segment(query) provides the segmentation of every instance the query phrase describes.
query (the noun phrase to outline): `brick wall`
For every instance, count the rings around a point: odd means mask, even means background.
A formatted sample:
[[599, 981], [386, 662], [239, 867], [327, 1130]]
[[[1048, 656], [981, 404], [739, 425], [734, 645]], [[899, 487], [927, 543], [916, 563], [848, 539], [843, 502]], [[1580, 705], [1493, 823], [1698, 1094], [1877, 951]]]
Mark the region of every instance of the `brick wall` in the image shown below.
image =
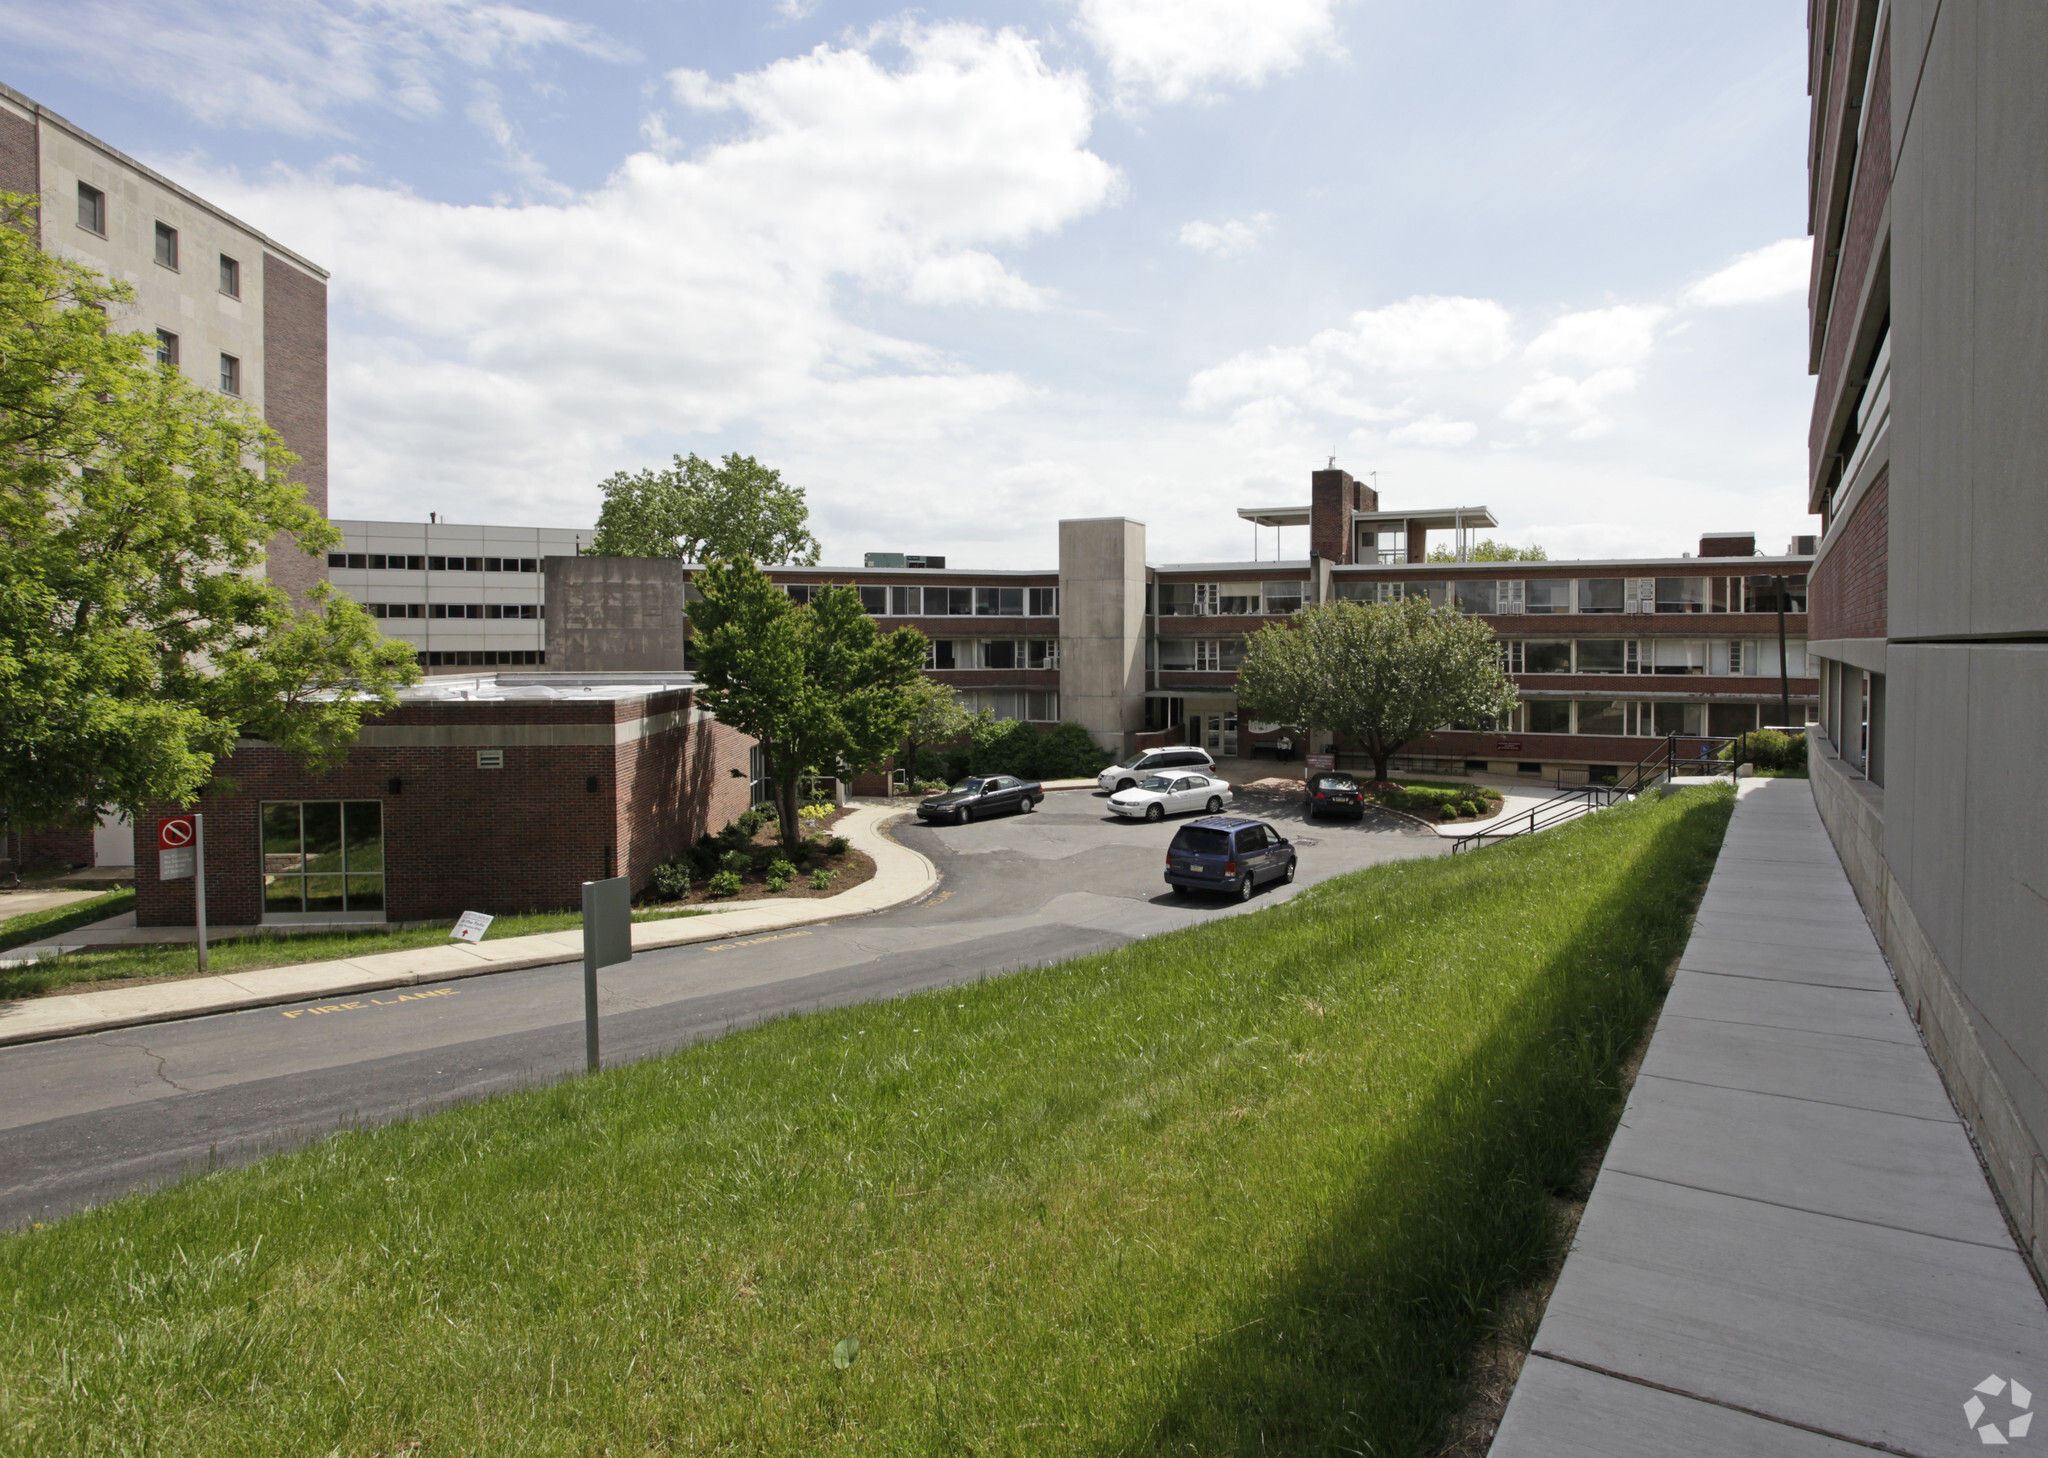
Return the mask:
[[1350, 563], [1353, 536], [1351, 514], [1355, 510], [1378, 510], [1376, 493], [1356, 481], [1344, 470], [1326, 469], [1312, 472], [1310, 543], [1314, 554], [1332, 562]]
[[1853, 516], [1811, 574], [1809, 606], [1812, 636], [1819, 639], [1852, 638], [1884, 638], [1887, 634], [1888, 556], [1888, 471], [1882, 472], [1858, 502]]
[[1845, 401], [1851, 346], [1859, 330], [1856, 312], [1870, 272], [1882, 250], [1880, 229], [1891, 187], [1890, 100], [1890, 26], [1871, 64], [1879, 80], [1871, 89], [1870, 114], [1863, 124], [1863, 145], [1855, 160], [1857, 171], [1841, 242], [1839, 269], [1833, 285], [1832, 306], [1826, 310], [1826, 334], [1809, 437], [1811, 482], [1817, 483], [1824, 471]]
[[16, 859], [17, 866], [41, 866], [58, 863], [69, 866], [89, 866], [95, 864], [94, 831], [90, 828], [46, 827], [9, 838], [7, 846]]
[[[263, 258], [264, 322], [264, 369], [263, 392], [265, 417], [299, 460], [293, 477], [304, 486], [308, 500], [323, 516], [328, 512], [327, 289], [325, 282], [266, 251]], [[270, 546], [269, 577], [296, 595], [325, 579], [324, 559], [305, 554], [283, 537]]]
[[40, 193], [39, 149], [36, 123], [7, 110], [0, 110], [0, 191], [25, 194], [37, 198]]

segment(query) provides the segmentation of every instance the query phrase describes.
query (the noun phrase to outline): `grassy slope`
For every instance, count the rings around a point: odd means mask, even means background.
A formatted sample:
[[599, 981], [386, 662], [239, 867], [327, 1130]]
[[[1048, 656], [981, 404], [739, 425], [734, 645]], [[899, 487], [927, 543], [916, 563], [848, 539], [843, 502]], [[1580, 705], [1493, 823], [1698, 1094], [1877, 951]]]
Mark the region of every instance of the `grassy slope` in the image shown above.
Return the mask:
[[[453, 922], [420, 928], [248, 936], [209, 944], [209, 974], [216, 974], [353, 957], [444, 944]], [[123, 947], [75, 953], [22, 967], [0, 969], [0, 1000], [34, 996], [60, 989], [89, 990], [91, 984], [123, 979], [198, 976], [195, 946], [188, 944]], [[574, 911], [497, 917], [490, 927], [487, 940], [580, 928], [581, 912]], [[635, 921], [705, 914], [701, 909], [666, 909], [634, 913]], [[112, 915], [131, 908], [117, 905], [100, 916]]]
[[[655, 1061], [320, 1145], [0, 1240], [0, 1445], [40, 1453], [388, 1453], [417, 1438], [423, 1453], [1424, 1453], [1458, 1398], [1457, 1370], [1498, 1294], [1552, 1254], [1544, 1188], [1562, 1185], [1615, 1112], [1614, 1070], [1654, 1009], [1733, 799], [1705, 790], [1624, 808], [1482, 854], [1383, 866], [1315, 888], [1291, 904], [983, 984], [786, 1020]], [[848, 1335], [863, 1345], [848, 1371], [829, 1354]]]
[[57, 939], [64, 933], [106, 918], [123, 914], [133, 909], [134, 890], [125, 888], [107, 892], [93, 898], [26, 913], [0, 921], [0, 951]]

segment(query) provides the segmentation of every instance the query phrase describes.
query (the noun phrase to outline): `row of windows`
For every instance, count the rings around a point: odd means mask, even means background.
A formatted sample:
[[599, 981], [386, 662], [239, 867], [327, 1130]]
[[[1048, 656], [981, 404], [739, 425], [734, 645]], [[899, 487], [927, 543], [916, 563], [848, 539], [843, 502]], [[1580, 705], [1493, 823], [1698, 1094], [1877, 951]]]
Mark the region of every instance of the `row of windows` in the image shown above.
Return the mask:
[[1226, 616], [1287, 615], [1298, 611], [1309, 598], [1309, 583], [1296, 581], [1279, 582], [1181, 583], [1148, 584], [1146, 613], [1162, 616]]
[[[219, 356], [219, 389], [225, 394], [239, 396], [242, 392], [241, 362], [238, 357], [222, 352]], [[159, 364], [176, 367], [180, 364], [181, 350], [180, 336], [174, 332], [160, 328], [156, 332], [156, 359]]]
[[1514, 732], [1622, 736], [1728, 736], [1752, 732], [1760, 726], [1760, 705], [1753, 703], [1709, 704], [1681, 701], [1593, 700], [1525, 700], [1498, 729]]
[[349, 553], [328, 553], [327, 564], [329, 568], [406, 571], [507, 572], [534, 574], [540, 571], [539, 558], [482, 557]]
[[1807, 610], [1807, 579], [1803, 573], [1784, 576], [1782, 595], [1775, 576], [1684, 577], [1498, 580], [1435, 582], [1375, 582], [1340, 580], [1334, 585], [1338, 598], [1369, 603], [1419, 598], [1436, 607], [1452, 606], [1461, 612], [1482, 615], [1777, 612], [1782, 596], [1784, 612], [1803, 613]]
[[545, 604], [415, 603], [364, 603], [364, 608], [372, 617], [394, 619], [532, 620], [545, 618]]
[[1177, 638], [1146, 642], [1146, 668], [1169, 672], [1183, 671], [1212, 672], [1237, 671], [1242, 665], [1245, 652], [1244, 640], [1240, 638], [1205, 639], [1183, 639]]
[[[1053, 617], [1058, 615], [1058, 588], [1050, 587], [857, 586], [864, 611], [876, 617], [991, 616]], [[810, 603], [824, 590], [825, 584], [787, 584], [784, 591], [798, 603]]]
[[928, 641], [926, 664], [927, 669], [1057, 669], [1059, 665], [1059, 644], [1057, 639], [1019, 640], [962, 640], [934, 639]]
[[453, 650], [422, 652], [416, 656], [419, 667], [475, 667], [545, 665], [546, 657], [544, 650]]
[[1052, 723], [1060, 721], [1058, 691], [1011, 689], [977, 689], [960, 691], [956, 696], [968, 713], [979, 713], [985, 710], [995, 719], [1001, 721], [1023, 720], [1031, 722]]
[[[1778, 675], [1778, 645], [1775, 639], [1690, 640], [1636, 639], [1501, 640], [1502, 666], [1510, 674], [1609, 674]], [[1792, 639], [1786, 643], [1786, 669], [1789, 676], [1804, 677], [1810, 673], [1804, 640]]]
[[[103, 191], [81, 180], [77, 185], [77, 221], [79, 226], [103, 238], [108, 235], [108, 213], [106, 196]], [[154, 226], [154, 257], [156, 263], [174, 271], [181, 271], [179, 231], [159, 219]], [[218, 291], [227, 297], [239, 299], [241, 295], [241, 272], [239, 260], [221, 253], [217, 256], [218, 274]]]

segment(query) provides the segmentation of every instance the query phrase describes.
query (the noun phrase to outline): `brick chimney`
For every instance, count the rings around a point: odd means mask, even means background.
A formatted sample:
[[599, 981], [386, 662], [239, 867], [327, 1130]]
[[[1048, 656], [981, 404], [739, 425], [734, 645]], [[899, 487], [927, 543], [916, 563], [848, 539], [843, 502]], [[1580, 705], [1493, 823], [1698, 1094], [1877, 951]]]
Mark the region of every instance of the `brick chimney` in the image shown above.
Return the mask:
[[1313, 472], [1310, 533], [1311, 550], [1318, 556], [1335, 564], [1350, 564], [1353, 560], [1352, 512], [1379, 510], [1377, 493], [1369, 486], [1357, 481], [1346, 471], [1332, 467]]

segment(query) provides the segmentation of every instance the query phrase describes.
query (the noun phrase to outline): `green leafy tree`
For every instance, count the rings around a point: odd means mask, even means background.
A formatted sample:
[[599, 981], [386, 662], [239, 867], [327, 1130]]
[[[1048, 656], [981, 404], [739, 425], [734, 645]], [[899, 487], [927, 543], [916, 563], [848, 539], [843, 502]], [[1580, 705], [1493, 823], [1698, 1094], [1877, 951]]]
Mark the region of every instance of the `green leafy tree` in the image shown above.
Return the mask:
[[1345, 744], [1363, 747], [1373, 756], [1375, 779], [1388, 779], [1390, 757], [1408, 742], [1448, 724], [1484, 722], [1507, 715], [1517, 703], [1516, 689], [1503, 671], [1493, 631], [1476, 618], [1445, 609], [1432, 610], [1424, 599], [1408, 599], [1383, 605], [1338, 601], [1305, 609], [1288, 624], [1267, 626], [1250, 636], [1237, 690], [1241, 716], [1329, 731]]
[[745, 558], [762, 565], [814, 565], [819, 559], [820, 545], [807, 528], [808, 510], [803, 489], [784, 483], [779, 472], [747, 456], [730, 453], [716, 466], [694, 454], [675, 457], [671, 469], [616, 473], [600, 485], [604, 496], [590, 554], [674, 558], [697, 563]]
[[799, 780], [821, 768], [873, 766], [901, 744], [917, 704], [914, 687], [921, 680], [927, 640], [908, 626], [881, 636], [851, 588], [833, 585], [805, 605], [795, 603], [749, 560], [714, 562], [694, 578], [702, 596], [692, 609], [698, 676], [706, 687], [702, 698], [724, 723], [759, 740], [769, 764], [783, 845], [792, 851], [801, 840]]
[[359, 605], [321, 586], [302, 610], [263, 575], [266, 545], [281, 535], [315, 553], [340, 537], [307, 502], [279, 438], [243, 403], [201, 389], [153, 357], [154, 339], [116, 329], [134, 293], [80, 265], [37, 249], [25, 227], [33, 200], [0, 194], [0, 807], [19, 825], [89, 824], [107, 807], [139, 816], [151, 803], [190, 803], [241, 735], [265, 738], [324, 764], [346, 751], [365, 714], [395, 704], [395, 689], [418, 678], [410, 647], [384, 639]]
[[1431, 549], [1426, 557], [1429, 562], [1451, 562], [1462, 560], [1477, 562], [1548, 561], [1547, 553], [1539, 544], [1521, 548], [1509, 543], [1496, 542], [1489, 538], [1469, 547], [1464, 558], [1460, 560], [1450, 547], [1439, 545]]
[[936, 745], [949, 743], [966, 735], [974, 721], [951, 688], [921, 675], [905, 691], [911, 705], [911, 713], [904, 733], [901, 763], [914, 778], [920, 751]]

